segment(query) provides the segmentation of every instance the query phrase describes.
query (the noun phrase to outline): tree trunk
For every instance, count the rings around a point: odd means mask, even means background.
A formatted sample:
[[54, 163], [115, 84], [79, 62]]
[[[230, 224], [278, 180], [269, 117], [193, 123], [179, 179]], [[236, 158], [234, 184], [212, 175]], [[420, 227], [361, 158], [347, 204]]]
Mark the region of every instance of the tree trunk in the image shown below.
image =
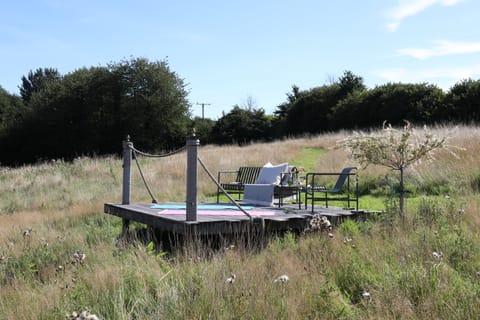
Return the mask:
[[404, 166], [401, 166], [400, 170], [400, 174], [399, 197], [400, 215], [403, 219], [404, 215]]

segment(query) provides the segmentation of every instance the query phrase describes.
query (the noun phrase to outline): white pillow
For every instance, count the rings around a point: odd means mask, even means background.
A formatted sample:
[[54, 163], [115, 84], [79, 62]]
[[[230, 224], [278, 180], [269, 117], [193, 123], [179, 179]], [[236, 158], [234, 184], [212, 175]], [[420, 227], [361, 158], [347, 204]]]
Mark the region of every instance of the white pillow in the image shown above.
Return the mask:
[[272, 165], [268, 163], [261, 169], [259, 175], [256, 180], [254, 184], [279, 184], [280, 182], [281, 173], [285, 172], [286, 171], [288, 167], [288, 163], [284, 163], [276, 166], [272, 166]]

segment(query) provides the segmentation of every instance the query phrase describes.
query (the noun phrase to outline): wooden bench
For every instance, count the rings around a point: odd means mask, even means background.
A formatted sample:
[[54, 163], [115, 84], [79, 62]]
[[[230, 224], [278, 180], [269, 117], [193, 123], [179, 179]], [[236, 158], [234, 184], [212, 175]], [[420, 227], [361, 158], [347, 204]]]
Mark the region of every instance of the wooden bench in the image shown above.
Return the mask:
[[[220, 171], [218, 174], [218, 180], [217, 180], [224, 190], [230, 194], [236, 194], [238, 200], [241, 200], [244, 192], [244, 188], [246, 184], [254, 184], [258, 177], [262, 167], [248, 167], [244, 166], [235, 171]], [[278, 206], [282, 206], [284, 198], [292, 197], [293, 196], [298, 203], [300, 209], [300, 190], [298, 186], [279, 185], [274, 188], [274, 198], [278, 200]], [[220, 188], [217, 188], [217, 203], [219, 203], [221, 194], [223, 194]], [[283, 180], [284, 173], [281, 176], [281, 180]]]
[[[218, 178], [217, 180], [224, 190], [230, 194], [235, 194], [238, 196], [238, 200], [241, 200], [241, 196], [243, 195], [244, 189], [244, 184], [254, 184], [259, 174], [262, 167], [248, 167], [244, 166], [235, 171], [222, 171], [218, 172]], [[222, 192], [220, 188], [217, 188], [217, 203], [219, 203], [220, 195]]]

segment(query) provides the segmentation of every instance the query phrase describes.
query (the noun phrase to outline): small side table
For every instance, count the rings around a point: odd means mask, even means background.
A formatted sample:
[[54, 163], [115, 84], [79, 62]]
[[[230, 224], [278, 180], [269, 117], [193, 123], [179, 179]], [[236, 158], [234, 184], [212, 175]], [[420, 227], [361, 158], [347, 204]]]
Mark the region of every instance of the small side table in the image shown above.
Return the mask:
[[283, 199], [287, 197], [294, 196], [298, 204], [298, 208], [301, 209], [301, 192], [303, 185], [278, 185], [280, 186], [275, 186], [274, 193], [274, 197], [278, 198], [278, 207], [280, 207], [284, 205]]

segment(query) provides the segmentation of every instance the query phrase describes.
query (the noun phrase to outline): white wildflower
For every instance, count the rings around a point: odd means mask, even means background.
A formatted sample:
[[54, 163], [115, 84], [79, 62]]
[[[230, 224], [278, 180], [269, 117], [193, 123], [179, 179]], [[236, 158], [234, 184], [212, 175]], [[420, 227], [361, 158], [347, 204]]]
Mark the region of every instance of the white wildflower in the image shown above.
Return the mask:
[[361, 297], [365, 300], [369, 300], [371, 299], [371, 295], [369, 291], [365, 290], [364, 290], [361, 295], [363, 296]]
[[77, 264], [81, 264], [83, 265], [85, 263], [86, 255], [87, 254], [83, 253], [79, 250], [77, 250], [73, 255], [72, 264], [76, 265]]
[[347, 244], [353, 241], [354, 240], [350, 237], [345, 237], [343, 241], [346, 245]]
[[285, 283], [289, 281], [289, 279], [288, 275], [284, 274], [278, 277], [274, 280], [274, 283], [280, 282]]
[[236, 275], [232, 273], [226, 280], [225, 282], [231, 284], [233, 284], [235, 282], [236, 276]]
[[443, 254], [440, 250], [439, 252], [434, 251], [433, 254], [432, 254], [435, 259], [439, 259], [439, 260], [443, 259]]
[[23, 233], [22, 231], [24, 237], [29, 237], [31, 235], [32, 229], [33, 228], [29, 228], [24, 230], [23, 229]]

